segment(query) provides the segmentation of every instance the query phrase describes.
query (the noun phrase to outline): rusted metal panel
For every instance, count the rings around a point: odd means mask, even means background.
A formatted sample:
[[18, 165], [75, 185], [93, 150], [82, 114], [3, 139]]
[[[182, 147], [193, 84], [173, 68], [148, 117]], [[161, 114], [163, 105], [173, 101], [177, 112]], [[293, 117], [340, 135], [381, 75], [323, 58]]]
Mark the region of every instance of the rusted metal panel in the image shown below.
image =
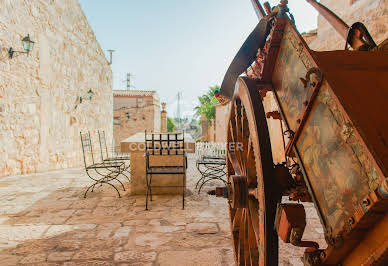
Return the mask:
[[387, 113], [388, 91], [387, 81], [388, 65], [388, 51], [361, 52], [361, 51], [331, 51], [327, 52], [312, 52], [312, 54], [341, 105], [352, 122], [358, 134], [364, 141], [353, 144], [359, 146], [363, 145], [371, 152], [370, 157], [380, 175], [388, 176], [388, 117]]
[[298, 142], [296, 144], [313, 189], [319, 203], [327, 224], [332, 229], [334, 234], [340, 232], [348, 219], [356, 210], [356, 205], [370, 192], [377, 188], [378, 184], [378, 176], [375, 168], [369, 162], [368, 158], [365, 156], [366, 152], [355, 135], [350, 123], [344, 116], [330, 91], [328, 83], [324, 82], [312, 108], [310, 117], [307, 120]]
[[291, 25], [287, 25], [284, 34], [279, 55], [277, 61], [272, 79], [273, 85], [275, 89], [282, 109], [289, 127], [292, 131], [296, 132], [299, 126], [301, 114], [303, 113], [305, 107], [304, 102], [311, 98], [313, 91], [309, 88], [305, 88], [300, 78], [305, 76], [308, 70], [315, 65], [308, 54], [307, 50], [303, 48], [303, 44], [296, 35]]

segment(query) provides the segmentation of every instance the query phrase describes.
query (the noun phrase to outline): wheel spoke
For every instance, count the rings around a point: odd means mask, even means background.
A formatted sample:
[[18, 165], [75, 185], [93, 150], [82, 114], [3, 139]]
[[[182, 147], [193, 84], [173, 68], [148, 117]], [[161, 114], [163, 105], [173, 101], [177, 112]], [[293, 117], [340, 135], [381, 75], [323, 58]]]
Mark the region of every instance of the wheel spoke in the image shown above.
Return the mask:
[[234, 151], [229, 151], [228, 149], [228, 158], [232, 165], [235, 175], [239, 175], [240, 176], [242, 175], [242, 171], [239, 163], [237, 159], [236, 155]]
[[[260, 224], [259, 217], [259, 203], [255, 200], [249, 199], [248, 204], [249, 202], [249, 210], [252, 226], [253, 231], [256, 239], [258, 242], [260, 239], [260, 233], [259, 228]], [[257, 245], [259, 244], [257, 241]]]
[[245, 254], [246, 250], [245, 241], [245, 233], [246, 235], [245, 229], [246, 231], [245, 224], [245, 216], [246, 210], [244, 209], [242, 209], [242, 216], [240, 217], [240, 221], [239, 236], [238, 234], [239, 240], [238, 261], [239, 265], [246, 265], [245, 262], [245, 258], [246, 258]]
[[237, 159], [240, 165], [241, 170], [243, 175], [246, 175], [246, 171], [245, 158], [242, 154], [241, 144], [242, 146], [243, 144], [242, 126], [241, 119], [241, 105], [240, 103], [236, 103], [234, 110], [234, 114], [235, 124], [236, 128], [235, 128], [234, 132], [236, 132], [237, 141], [235, 142], [236, 154]]
[[245, 265], [251, 265], [250, 251], [249, 238], [249, 216], [248, 209], [243, 209], [245, 210], [244, 223], [245, 233], [244, 237], [245, 253]]
[[247, 176], [249, 176], [249, 167], [250, 169], [249, 163], [250, 159], [247, 154], [248, 152], [248, 147], [250, 139], [249, 129], [248, 131], [247, 129], [248, 125], [248, 121], [246, 117], [244, 105], [241, 108], [241, 127], [242, 141], [242, 145], [243, 149], [241, 151], [241, 155], [245, 163], [245, 173], [243, 173]]
[[255, 234], [253, 226], [255, 226], [252, 220], [252, 215], [256, 215], [251, 213], [251, 209], [249, 207], [248, 211], [249, 215], [248, 216], [248, 233], [249, 247], [249, 251], [251, 263], [251, 265], [258, 265], [259, 263], [258, 243], [257, 239], [257, 235]]
[[233, 218], [232, 228], [233, 232], [235, 232], [239, 231], [240, 227], [241, 217], [242, 217], [243, 209], [239, 208], [240, 209], [237, 209]]

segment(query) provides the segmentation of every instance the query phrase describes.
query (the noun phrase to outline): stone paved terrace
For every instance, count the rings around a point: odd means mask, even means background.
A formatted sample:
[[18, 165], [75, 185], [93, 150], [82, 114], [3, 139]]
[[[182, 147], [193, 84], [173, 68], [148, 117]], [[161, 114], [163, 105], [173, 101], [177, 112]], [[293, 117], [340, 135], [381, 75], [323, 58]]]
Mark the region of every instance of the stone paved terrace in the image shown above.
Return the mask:
[[[200, 176], [195, 167], [195, 160], [191, 156], [189, 160], [188, 179], [188, 193], [186, 209], [181, 211], [181, 196], [155, 196], [149, 212], [144, 211], [145, 197], [124, 195], [119, 199], [115, 191], [106, 185], [89, 194], [87, 199], [83, 199], [83, 193], [90, 182], [82, 169], [69, 169], [38, 174], [0, 178], [0, 265], [28, 264], [33, 265], [177, 265], [234, 265], [226, 200], [205, 194], [207, 188], [199, 195], [193, 193], [195, 182]], [[299, 258], [303, 252], [303, 248], [296, 248], [280, 244], [280, 265], [301, 265]], [[314, 209], [310, 205], [307, 210], [309, 226], [305, 235], [308, 239], [319, 239], [323, 243], [321, 227]]]

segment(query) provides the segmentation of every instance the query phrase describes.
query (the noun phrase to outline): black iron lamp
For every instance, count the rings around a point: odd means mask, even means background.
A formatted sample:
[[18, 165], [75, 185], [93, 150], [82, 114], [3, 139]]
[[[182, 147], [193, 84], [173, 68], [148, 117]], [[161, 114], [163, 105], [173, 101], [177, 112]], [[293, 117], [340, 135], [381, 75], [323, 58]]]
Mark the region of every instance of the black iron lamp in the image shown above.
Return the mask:
[[28, 35], [22, 39], [22, 43], [24, 51], [15, 51], [11, 46], [8, 51], [9, 57], [11, 60], [14, 56], [14, 54], [19, 53], [26, 53], [28, 57], [29, 52], [33, 49], [34, 45], [35, 42], [31, 40], [31, 39], [28, 33]]
[[[86, 95], [87, 99], [90, 100], [93, 98], [94, 94], [94, 92], [90, 89], [89, 89]], [[79, 98], [79, 101], [81, 104], [83, 99], [81, 95]]]
[[94, 96], [94, 92], [90, 89], [89, 89], [86, 94], [85, 96], [78, 96], [76, 100], [74, 109], [77, 109], [78, 105], [82, 103], [84, 98], [89, 99], [87, 100], [92, 100], [93, 96]]

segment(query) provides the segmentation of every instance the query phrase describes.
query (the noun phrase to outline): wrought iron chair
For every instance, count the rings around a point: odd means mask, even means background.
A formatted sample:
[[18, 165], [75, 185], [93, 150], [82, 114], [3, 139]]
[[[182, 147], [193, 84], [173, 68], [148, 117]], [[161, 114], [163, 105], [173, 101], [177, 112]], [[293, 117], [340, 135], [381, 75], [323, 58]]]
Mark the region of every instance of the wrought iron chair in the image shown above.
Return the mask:
[[[184, 146], [184, 137], [183, 133], [149, 133], [145, 132], [145, 146], [146, 150], [145, 154], [146, 158], [146, 183], [147, 187], [146, 198], [146, 210], [148, 210], [148, 199], [149, 195], [152, 202], [152, 188], [171, 187], [182, 188], [182, 209], [184, 209], [185, 198], [186, 178], [187, 161], [187, 157]], [[157, 186], [152, 186], [152, 179], [153, 175], [182, 175], [182, 185], [178, 186], [171, 185]], [[180, 155], [183, 157], [181, 162], [181, 164], [165, 166], [154, 166], [150, 164], [150, 156], [168, 156], [170, 155]]]
[[203, 186], [208, 182], [212, 180], [218, 180], [222, 181], [226, 186], [226, 182], [224, 178], [223, 178], [226, 174], [226, 157], [224, 156], [212, 155], [203, 155], [201, 159], [196, 161], [196, 165], [198, 170], [201, 174], [201, 178], [197, 181], [196, 186], [196, 190], [199, 185], [198, 195], [200, 192]]
[[[84, 199], [91, 188], [92, 193], [96, 185], [100, 184], [100, 186], [107, 184], [113, 187], [116, 191], [121, 198], [121, 196], [119, 191], [111, 181], [116, 181], [120, 183], [125, 192], [125, 188], [123, 184], [117, 177], [124, 171], [125, 167], [124, 162], [119, 162], [115, 161], [111, 162], [107, 162], [95, 163], [94, 159], [93, 150], [92, 144], [90, 136], [90, 132], [86, 133], [80, 132], [81, 143], [86, 174], [94, 181], [94, 184], [88, 187], [84, 194]], [[95, 174], [90, 175], [93, 171]]]
[[124, 166], [124, 171], [120, 174], [124, 175], [130, 182], [130, 178], [125, 174], [126, 172], [129, 176], [130, 159], [129, 155], [126, 155], [114, 156], [112, 151], [112, 157], [109, 157], [108, 149], [107, 147], [105, 133], [106, 132], [98, 130], [101, 158], [102, 162], [123, 162], [125, 167]]

